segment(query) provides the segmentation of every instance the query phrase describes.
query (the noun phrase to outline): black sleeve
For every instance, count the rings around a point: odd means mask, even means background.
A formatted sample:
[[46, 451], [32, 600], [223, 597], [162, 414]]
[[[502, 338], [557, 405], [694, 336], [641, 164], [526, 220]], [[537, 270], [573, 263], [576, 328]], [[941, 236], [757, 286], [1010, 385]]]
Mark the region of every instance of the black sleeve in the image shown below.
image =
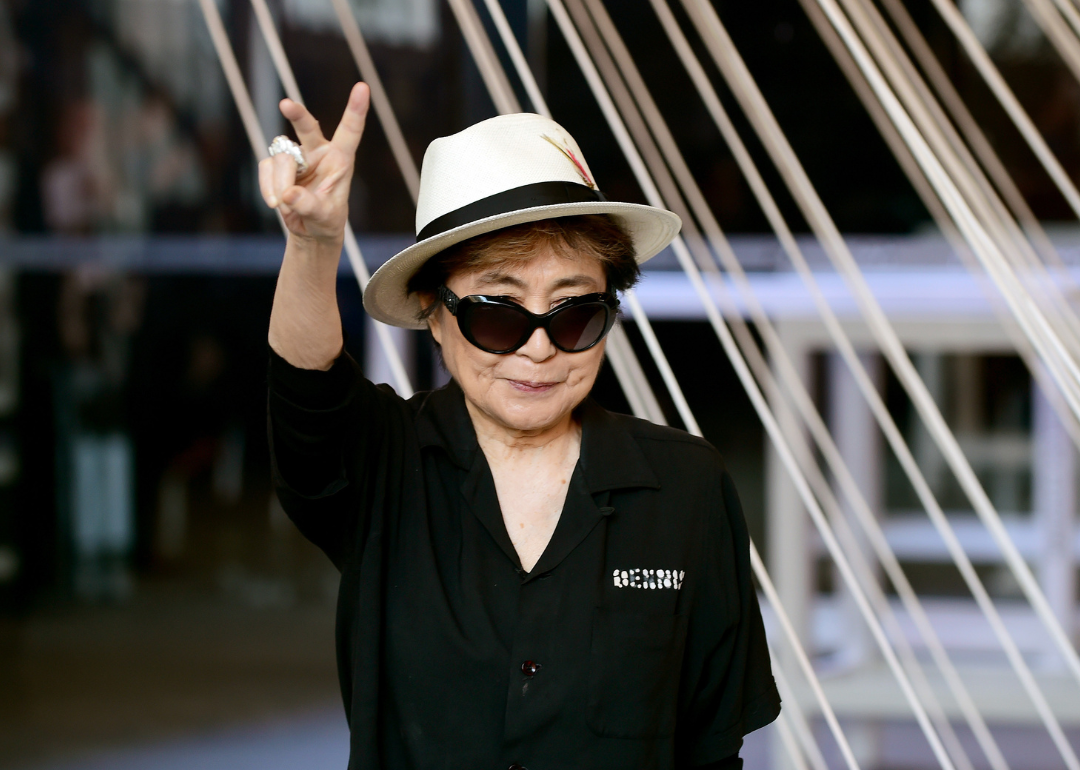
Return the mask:
[[282, 506], [304, 535], [324, 551], [339, 568], [356, 542], [357, 527], [363, 524], [360, 495], [365, 484], [361, 469], [371, 466], [364, 460], [371, 448], [380, 445], [385, 428], [378, 402], [388, 397], [364, 378], [357, 363], [346, 353], [342, 354], [328, 371], [305, 370], [292, 366], [271, 349], [269, 362], [268, 429], [274, 483]]
[[689, 767], [728, 767], [723, 761], [737, 757], [743, 736], [772, 722], [780, 712], [780, 699], [773, 679], [766, 637], [751, 572], [748, 532], [733, 481], [725, 471], [719, 474], [714, 493], [715, 501], [705, 545], [704, 579], [690, 611], [688, 640], [683, 671], [684, 692], [680, 694], [682, 713], [677, 741], [683, 763]]

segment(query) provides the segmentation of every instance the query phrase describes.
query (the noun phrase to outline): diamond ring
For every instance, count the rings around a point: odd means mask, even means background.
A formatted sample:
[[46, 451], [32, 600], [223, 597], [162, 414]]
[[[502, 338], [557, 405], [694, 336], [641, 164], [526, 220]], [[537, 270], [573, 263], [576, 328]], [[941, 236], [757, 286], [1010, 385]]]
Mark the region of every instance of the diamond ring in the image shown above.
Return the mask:
[[273, 139], [268, 148], [269, 156], [285, 153], [293, 158], [297, 165], [296, 174], [298, 177], [304, 174], [308, 169], [308, 165], [305, 159], [300, 145], [284, 135], [279, 135]]

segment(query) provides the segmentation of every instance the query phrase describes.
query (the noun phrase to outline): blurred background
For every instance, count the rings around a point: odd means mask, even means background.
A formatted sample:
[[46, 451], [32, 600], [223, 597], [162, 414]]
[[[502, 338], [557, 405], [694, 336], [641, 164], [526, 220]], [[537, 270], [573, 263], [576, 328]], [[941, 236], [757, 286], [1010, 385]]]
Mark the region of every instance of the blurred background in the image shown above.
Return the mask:
[[[196, 0], [0, 0], [0, 768], [228, 768], [344, 767], [347, 735], [337, 696], [332, 634], [337, 572], [293, 530], [271, 493], [265, 430], [266, 327], [283, 241], [278, 222], [258, 197], [254, 159]], [[968, 289], [924, 208], [797, 2], [716, 0], [715, 6], [834, 218], [870, 275], [877, 269], [900, 315], [914, 323], [905, 339], [953, 428], [959, 432], [996, 505], [1021, 534], [1039, 540], [1039, 488], [1033, 469], [1039, 406], [1027, 371], [1005, 342], [920, 337], [918, 321], [962, 313], [970, 324], [995, 324], [989, 304], [952, 305]], [[606, 2], [707, 198], [804, 364], [806, 379], [833, 425], [841, 416], [843, 383], [824, 337], [808, 330], [806, 302], [781, 290], [788, 267], [757, 205], [645, 0]], [[448, 5], [439, 0], [350, 0], [415, 159], [432, 140], [496, 114]], [[755, 539], [769, 556], [786, 521], [762, 429], [700, 311], [686, 310], [670, 253], [651, 262], [640, 292], [707, 437], [721, 449], [736, 478]], [[960, 7], [1072, 179], [1080, 179], [1080, 89], [1018, 0], [961, 0]], [[645, 201], [543, 0], [501, 0], [555, 117], [577, 138], [608, 198]], [[1047, 222], [1067, 263], [1080, 262], [1080, 239], [1063, 198], [1036, 163], [927, 0], [907, 0], [911, 13], [1040, 220]], [[269, 0], [306, 103], [330, 134], [357, 73], [329, 0]], [[913, 495], [872, 429], [854, 440], [892, 537], [919, 591], [940, 601], [942, 622], [962, 625], [967, 599], [955, 569], [910, 525]], [[413, 240], [413, 207], [378, 120], [372, 119], [360, 148], [350, 216], [371, 269]], [[283, 94], [248, 0], [216, 0], [267, 137], [287, 131], [275, 105]], [[855, 653], [829, 614], [836, 582], [813, 536], [788, 529], [807, 564], [806, 634], [822, 667], [843, 667]], [[910, 745], [911, 721], [886, 710], [874, 716], [877, 767], [916, 767], [933, 760]], [[378, 380], [381, 370], [354, 277], [345, 269], [338, 289], [350, 350]], [[905, 394], [868, 349], [891, 410], [931, 468], [942, 465], [916, 424]], [[1047, 739], [1025, 736], [1025, 720], [1002, 717], [998, 726], [1021, 767], [1057, 767]], [[418, 389], [445, 379], [423, 334], [399, 338]], [[733, 114], [796, 232], [807, 228], [737, 109]], [[996, 597], [1008, 603], [1020, 593], [994, 552], [977, 564]], [[932, 477], [944, 505], [962, 521], [971, 514], [950, 475]], [[596, 395], [610, 409], [629, 411], [612, 373], [604, 370]], [[1075, 624], [1075, 548], [1064, 581], [1066, 621]], [[748, 767], [765, 766], [771, 749], [756, 735], [747, 749]], [[939, 280], [956, 289], [934, 305], [924, 289]], [[958, 632], [953, 643], [975, 655], [992, 655]], [[887, 279], [897, 273], [926, 279], [906, 290]], [[643, 355], [641, 337], [629, 322], [630, 340]], [[645, 370], [660, 394], [660, 375], [648, 364]], [[678, 412], [660, 397], [673, 425]]]

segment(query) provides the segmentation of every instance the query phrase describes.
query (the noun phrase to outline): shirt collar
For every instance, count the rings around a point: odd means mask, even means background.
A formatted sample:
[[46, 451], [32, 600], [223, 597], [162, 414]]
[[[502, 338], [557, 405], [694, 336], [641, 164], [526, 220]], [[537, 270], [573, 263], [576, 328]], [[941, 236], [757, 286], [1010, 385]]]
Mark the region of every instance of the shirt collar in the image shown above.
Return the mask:
[[417, 414], [416, 425], [421, 448], [434, 447], [442, 448], [454, 464], [466, 470], [470, 469], [479, 447], [473, 426], [465, 405], [463, 392], [455, 381], [451, 380], [445, 387], [424, 394]]
[[[576, 409], [582, 424], [582, 442], [579, 462], [589, 492], [593, 494], [617, 489], [641, 487], [658, 489], [661, 485], [629, 428], [628, 418], [610, 413], [589, 397]], [[438, 447], [443, 449], [454, 464], [465, 470], [471, 469], [479, 447], [460, 387], [452, 380], [448, 385], [424, 396], [418, 411], [416, 424], [421, 448]]]
[[582, 423], [582, 439], [580, 461], [589, 491], [594, 494], [600, 492], [624, 488], [643, 487], [658, 489], [660, 484], [637, 441], [628, 428], [630, 418], [609, 412], [588, 396], [577, 409]]

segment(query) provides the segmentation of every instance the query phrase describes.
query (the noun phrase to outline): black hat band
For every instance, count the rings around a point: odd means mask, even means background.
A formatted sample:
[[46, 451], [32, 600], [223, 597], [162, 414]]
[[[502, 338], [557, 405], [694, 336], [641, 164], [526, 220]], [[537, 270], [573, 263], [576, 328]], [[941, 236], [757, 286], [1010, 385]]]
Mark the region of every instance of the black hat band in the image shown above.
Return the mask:
[[436, 218], [426, 225], [417, 235], [418, 242], [468, 224], [495, 216], [538, 207], [576, 203], [588, 203], [607, 202], [606, 197], [599, 191], [577, 183], [561, 181], [549, 181], [529, 184], [503, 191], [476, 201]]

